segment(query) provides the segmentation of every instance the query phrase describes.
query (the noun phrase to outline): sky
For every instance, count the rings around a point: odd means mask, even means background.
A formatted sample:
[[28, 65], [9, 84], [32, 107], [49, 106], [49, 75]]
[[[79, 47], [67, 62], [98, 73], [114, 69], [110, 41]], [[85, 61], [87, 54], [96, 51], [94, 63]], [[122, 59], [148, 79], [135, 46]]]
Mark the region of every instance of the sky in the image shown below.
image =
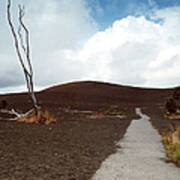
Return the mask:
[[[45, 0], [47, 1], [39, 0], [13, 0], [11, 10], [13, 22], [16, 29], [18, 29], [18, 4], [25, 5], [25, 14], [24, 21], [30, 32], [30, 40], [31, 60], [33, 65], [35, 89], [40, 90], [55, 85], [74, 81], [93, 80], [133, 86], [160, 88], [166, 88], [179, 86], [180, 80], [180, 0]], [[21, 67], [15, 50], [14, 41], [7, 22], [6, 12], [7, 0], [0, 0], [0, 94], [12, 92], [17, 92], [26, 90], [26, 85], [23, 72]]]

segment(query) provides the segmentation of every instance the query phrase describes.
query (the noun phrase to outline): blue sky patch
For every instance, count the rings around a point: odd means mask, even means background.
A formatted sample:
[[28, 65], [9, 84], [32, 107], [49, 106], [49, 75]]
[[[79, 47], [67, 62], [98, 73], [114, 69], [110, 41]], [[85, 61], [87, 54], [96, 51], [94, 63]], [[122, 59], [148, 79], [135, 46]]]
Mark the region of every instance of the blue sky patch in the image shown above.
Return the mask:
[[[99, 26], [99, 30], [103, 30], [112, 25], [112, 23], [116, 20], [118, 20], [128, 16], [129, 15], [135, 16], [144, 15], [146, 16], [146, 14], [154, 9], [162, 9], [164, 8], [176, 6], [180, 6], [180, 0], [90, 0], [92, 1], [87, 1], [88, 5], [91, 9], [91, 13], [92, 17], [96, 20]], [[161, 22], [163, 22], [160, 20], [156, 20], [156, 23]]]

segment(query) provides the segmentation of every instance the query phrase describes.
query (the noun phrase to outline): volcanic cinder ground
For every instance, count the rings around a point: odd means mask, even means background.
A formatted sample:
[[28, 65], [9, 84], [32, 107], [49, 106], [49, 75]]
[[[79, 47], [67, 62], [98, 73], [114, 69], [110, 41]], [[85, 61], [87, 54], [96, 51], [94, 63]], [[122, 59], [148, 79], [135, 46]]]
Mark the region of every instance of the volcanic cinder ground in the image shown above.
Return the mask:
[[[87, 81], [85, 82], [79, 82], [53, 87], [37, 93], [38, 100], [42, 107], [49, 110], [59, 121], [55, 124], [48, 125], [36, 124], [27, 124], [14, 122], [10, 122], [1, 120], [0, 125], [0, 179], [35, 180], [41, 179], [74, 180], [84, 180], [91, 179], [96, 172], [101, 166], [105, 159], [117, 151], [118, 147], [117, 143], [122, 138], [131, 122], [131, 120], [140, 118], [135, 111], [135, 107], [140, 107], [142, 111], [150, 117], [153, 125], [161, 132], [169, 132], [168, 120], [163, 117], [163, 110], [164, 104], [168, 96], [172, 94], [173, 89], [147, 89], [128, 87], [105, 83]], [[8, 103], [8, 109], [15, 108], [18, 111], [23, 112], [31, 108], [32, 105], [26, 93], [22, 94], [12, 94], [0, 96], [0, 100], [5, 99]], [[98, 116], [92, 119], [92, 114], [99, 114], [104, 112], [110, 108], [114, 108], [124, 113], [125, 117], [121, 118], [116, 117]], [[179, 123], [175, 121], [174, 123]]]

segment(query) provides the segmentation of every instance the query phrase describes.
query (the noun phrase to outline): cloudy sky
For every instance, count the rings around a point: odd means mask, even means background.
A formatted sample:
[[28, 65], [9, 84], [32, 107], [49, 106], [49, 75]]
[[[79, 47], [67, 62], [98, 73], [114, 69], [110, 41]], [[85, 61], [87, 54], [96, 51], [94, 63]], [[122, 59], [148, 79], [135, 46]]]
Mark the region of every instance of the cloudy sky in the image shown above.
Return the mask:
[[[12, 7], [12, 17], [16, 28], [17, 26], [18, 4], [24, 4], [26, 12], [24, 20], [30, 32], [31, 50], [31, 57], [35, 75], [34, 78], [37, 90], [53, 85], [67, 82], [83, 80], [94, 80], [111, 82], [124, 85], [128, 85], [148, 87], [171, 87], [180, 85], [180, 0], [45, 0], [13, 0]], [[6, 12], [7, 0], [0, 0], [0, 93], [12, 92], [26, 89], [23, 71], [18, 61], [11, 32], [7, 23]]]

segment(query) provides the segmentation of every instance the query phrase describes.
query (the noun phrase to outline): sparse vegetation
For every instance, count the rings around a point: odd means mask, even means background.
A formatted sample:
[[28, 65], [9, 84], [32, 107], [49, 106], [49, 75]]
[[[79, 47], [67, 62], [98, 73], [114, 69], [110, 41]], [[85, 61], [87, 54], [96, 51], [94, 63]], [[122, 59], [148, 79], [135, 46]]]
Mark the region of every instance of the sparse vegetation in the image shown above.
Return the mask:
[[172, 94], [172, 96], [168, 98], [165, 106], [166, 110], [166, 114], [169, 115], [175, 114], [179, 112], [180, 110], [180, 87], [177, 87]]
[[171, 114], [175, 114], [177, 110], [176, 102], [175, 101], [173, 97], [171, 97], [167, 100], [166, 105], [166, 107], [167, 113]]
[[180, 105], [180, 87], [179, 87], [175, 89], [171, 97], [167, 100], [165, 108], [166, 108], [165, 114], [165, 118], [167, 118], [169, 123], [169, 125], [171, 132], [167, 133], [168, 134], [163, 135], [163, 141], [166, 151], [168, 157], [174, 162], [179, 165], [180, 165], [180, 127], [174, 124], [173, 120], [175, 119], [177, 120], [179, 119], [180, 121], [180, 115], [179, 111]]
[[50, 114], [48, 110], [42, 111], [44, 110], [39, 110], [37, 114], [36, 114], [35, 110], [31, 115], [22, 117], [21, 116], [18, 120], [17, 118], [17, 122], [33, 123], [48, 124], [52, 123], [56, 123], [57, 119]]
[[112, 107], [110, 108], [103, 112], [104, 111], [97, 113], [99, 112], [96, 112], [90, 115], [88, 115], [86, 116], [94, 119], [108, 117], [114, 117], [122, 119], [126, 117], [124, 113], [123, 112], [118, 110], [119, 109], [113, 108]]
[[118, 116], [119, 115], [120, 116], [124, 114], [123, 112], [118, 110], [119, 109], [110, 108], [104, 112], [104, 115], [114, 116]]
[[180, 87], [179, 87], [175, 88], [175, 89], [173, 93], [173, 98], [177, 100], [180, 100]]
[[171, 160], [179, 165], [180, 165], [180, 126], [176, 131], [172, 132], [169, 133], [163, 136], [163, 141], [166, 151], [167, 155]]

